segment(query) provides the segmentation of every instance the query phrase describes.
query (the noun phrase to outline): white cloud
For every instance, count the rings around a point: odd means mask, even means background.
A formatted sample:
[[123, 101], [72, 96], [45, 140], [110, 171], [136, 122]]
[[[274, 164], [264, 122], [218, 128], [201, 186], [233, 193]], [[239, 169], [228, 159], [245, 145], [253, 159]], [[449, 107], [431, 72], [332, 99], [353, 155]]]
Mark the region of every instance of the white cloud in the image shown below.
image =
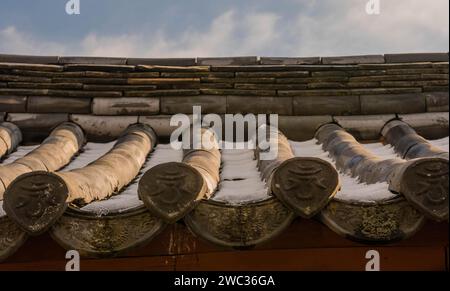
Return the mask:
[[317, 15], [312, 16], [312, 13], [300, 13], [295, 24], [290, 32], [293, 40], [295, 54], [308, 55], [330, 55], [368, 53], [407, 52], [420, 51], [448, 51], [449, 1], [445, 0], [381, 0], [381, 15], [368, 15], [365, 11], [366, 0], [358, 0], [336, 1], [326, 0], [319, 3], [315, 2], [308, 7], [312, 12], [326, 5], [327, 9]]
[[83, 54], [97, 56], [109, 56], [113, 57], [120, 56], [128, 56], [133, 55], [137, 53], [138, 46], [135, 44], [140, 44], [141, 38], [136, 35], [102, 36], [104, 37], [100, 37], [93, 33], [88, 35], [82, 40], [80, 50]]
[[306, 2], [298, 0], [299, 6], [297, 16], [288, 18], [280, 12], [266, 11], [245, 13], [234, 8], [219, 15], [203, 28], [183, 27], [176, 37], [161, 29], [146, 32], [115, 35], [105, 35], [98, 32], [91, 32], [81, 39], [74, 39], [69, 44], [39, 39], [25, 32], [19, 31], [13, 26], [0, 29], [0, 51], [9, 53], [109, 56], [165, 57], [221, 56], [244, 55], [310, 56], [423, 51], [448, 51], [449, 19], [448, 9], [449, 0], [381, 0], [381, 16], [368, 16], [365, 11], [365, 5], [368, 0], [351, 0], [343, 1], [327, 0]]
[[149, 49], [144, 49], [142, 53], [146, 56], [178, 57], [187, 56], [208, 56], [213, 52], [217, 55], [227, 54], [226, 53], [233, 41], [234, 33], [236, 30], [236, 17], [234, 11], [228, 11], [214, 19], [209, 28], [204, 31], [200, 31], [189, 28], [177, 39], [172, 39], [163, 32], [160, 31], [157, 36], [155, 44], [150, 44]]
[[47, 55], [51, 54], [62, 55], [66, 53], [66, 48], [64, 45], [49, 41], [43, 41], [30, 36], [26, 34], [20, 32], [13, 26], [9, 26], [4, 29], [0, 28], [0, 52], [19, 54], [28, 54]]
[[242, 47], [243, 51], [247, 54], [264, 54], [264, 51], [271, 49], [272, 46], [276, 46], [281, 44], [283, 40], [280, 38], [281, 36], [278, 32], [280, 28], [277, 26], [280, 16], [276, 15], [272, 13], [260, 13], [251, 15], [245, 20], [246, 32], [246, 37], [243, 42]]
[[186, 28], [178, 38], [172, 38], [163, 31], [159, 31], [142, 34], [100, 35], [96, 33], [90, 33], [80, 41], [73, 40], [71, 43], [59, 44], [36, 39], [25, 33], [20, 32], [12, 26], [0, 31], [0, 38], [4, 40], [0, 45], [0, 51], [12, 53], [43, 54], [62, 54], [100, 56], [130, 56], [153, 57], [217, 56], [238, 55], [249, 55], [263, 52], [273, 46], [277, 37], [276, 28], [278, 16], [272, 13], [255, 13], [243, 16], [238, 14], [232, 10], [217, 16], [205, 30], [196, 30], [192, 28]]
[[254, 13], [244, 16], [240, 15], [234, 11], [230, 10], [215, 18], [207, 29], [203, 31], [195, 30], [191, 28], [186, 30], [179, 39], [172, 39], [163, 32], [159, 32], [153, 44], [149, 44], [148, 48], [143, 48], [140, 53], [145, 56], [179, 57], [192, 56], [219, 56], [242, 55], [253, 55], [270, 48], [277, 37], [276, 29], [278, 17], [275, 13]]

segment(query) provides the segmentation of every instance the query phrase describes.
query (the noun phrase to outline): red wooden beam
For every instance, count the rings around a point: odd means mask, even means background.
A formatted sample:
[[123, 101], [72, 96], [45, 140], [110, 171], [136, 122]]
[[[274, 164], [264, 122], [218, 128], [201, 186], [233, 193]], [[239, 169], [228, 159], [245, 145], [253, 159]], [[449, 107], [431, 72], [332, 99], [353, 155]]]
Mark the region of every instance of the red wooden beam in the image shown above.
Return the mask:
[[[118, 258], [102, 259], [81, 259], [81, 270], [245, 270], [364, 270], [366, 262], [365, 253], [372, 249], [379, 251], [381, 258], [381, 270], [448, 270], [447, 253], [449, 232], [447, 223], [429, 223], [411, 239], [391, 244], [381, 245], [365, 245], [342, 238], [318, 222], [311, 220], [297, 219], [284, 233], [271, 242], [246, 250], [237, 250], [219, 247], [196, 238], [181, 224], [172, 225], [147, 245]], [[18, 252], [0, 265], [0, 270], [64, 270], [67, 261], [65, 257], [66, 251], [50, 238], [49, 234], [38, 237], [30, 238]]]

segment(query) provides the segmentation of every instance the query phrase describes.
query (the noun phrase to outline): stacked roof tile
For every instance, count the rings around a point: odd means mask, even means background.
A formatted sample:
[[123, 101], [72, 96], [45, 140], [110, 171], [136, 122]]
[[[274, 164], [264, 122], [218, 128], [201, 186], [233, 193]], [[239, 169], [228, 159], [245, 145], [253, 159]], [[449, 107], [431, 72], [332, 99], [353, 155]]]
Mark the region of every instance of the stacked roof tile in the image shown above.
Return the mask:
[[[255, 58], [140, 59], [24, 56], [0, 55], [0, 110], [4, 121], [0, 126], [0, 241], [0, 260], [4, 260], [19, 249], [28, 237], [48, 232], [63, 248], [79, 250], [82, 255], [98, 257], [118, 255], [154, 240], [166, 226], [181, 221], [196, 235], [216, 245], [239, 248], [262, 244], [280, 235], [296, 217], [318, 220], [339, 234], [361, 242], [389, 242], [410, 237], [428, 220], [448, 222], [448, 53], [320, 58]], [[276, 131], [279, 154], [275, 159], [262, 160], [260, 150], [174, 150], [166, 141], [175, 128], [169, 124], [171, 115], [179, 113], [192, 114], [193, 105], [201, 105], [203, 113], [232, 114], [279, 114], [279, 127]]]

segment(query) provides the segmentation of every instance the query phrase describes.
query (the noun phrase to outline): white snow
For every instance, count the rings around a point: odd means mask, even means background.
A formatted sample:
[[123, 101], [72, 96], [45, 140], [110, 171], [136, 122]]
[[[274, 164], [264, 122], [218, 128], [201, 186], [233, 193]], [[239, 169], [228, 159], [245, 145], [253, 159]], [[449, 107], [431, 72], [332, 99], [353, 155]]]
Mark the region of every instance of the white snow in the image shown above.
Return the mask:
[[161, 144], [156, 147], [154, 152], [150, 154], [148, 159], [137, 178], [125, 188], [122, 192], [117, 195], [115, 195], [106, 200], [98, 201], [91, 203], [81, 208], [80, 210], [85, 212], [94, 213], [98, 216], [101, 216], [116, 213], [121, 213], [140, 206], [144, 204], [142, 202], [138, 197], [138, 183], [143, 174], [153, 167], [160, 164], [170, 162], [181, 162], [183, 158], [183, 154], [182, 150], [175, 150], [171, 148], [170, 144]]
[[[396, 154], [394, 148], [390, 145], [388, 144], [384, 145], [381, 143], [373, 143], [369, 144], [363, 144], [363, 145], [366, 149], [383, 158], [383, 159], [402, 158]], [[427, 140], [429, 143], [444, 151], [449, 152], [449, 137], [446, 137], [441, 139], [435, 140]]]
[[395, 151], [393, 147], [389, 144], [384, 145], [381, 143], [371, 143], [367, 144], [362, 144], [365, 149], [384, 159], [394, 159], [399, 158], [399, 156]]
[[253, 202], [261, 201], [269, 198], [268, 190], [265, 183], [261, 178], [260, 173], [257, 168], [257, 162], [254, 157], [254, 150], [229, 149], [222, 151], [222, 163], [221, 180], [219, 189], [211, 199], [212, 200], [233, 205], [238, 205]]
[[[388, 190], [388, 184], [385, 182], [373, 184], [360, 183], [357, 178], [353, 178], [348, 174], [340, 172], [341, 190], [336, 194], [335, 199], [344, 201], [355, 202], [379, 202], [397, 197], [398, 195], [393, 193]], [[324, 151], [316, 139], [303, 142], [298, 142], [290, 141], [292, 147], [295, 155], [298, 157], [315, 157], [320, 158], [330, 163], [335, 167], [333, 160], [329, 155], [329, 153]], [[396, 156], [391, 147], [384, 146], [380, 143], [375, 144], [365, 144], [364, 146], [368, 149], [381, 156], [380, 157], [388, 159]]]
[[3, 209], [3, 200], [0, 200], [0, 218], [4, 216], [6, 216], [6, 214], [4, 210]]
[[[260, 176], [253, 150], [227, 149], [222, 151], [222, 158], [221, 181], [218, 189], [211, 200], [237, 205], [264, 200], [270, 198], [267, 186]], [[142, 175], [151, 168], [162, 163], [171, 162], [181, 162], [183, 158], [183, 150], [173, 150], [169, 144], [159, 144], [150, 156], [137, 178], [119, 194], [102, 201], [97, 201], [79, 209], [100, 216], [116, 213], [121, 213], [143, 205], [138, 196], [138, 182]], [[387, 200], [398, 196], [389, 191], [387, 183], [368, 184], [359, 182], [357, 177], [353, 179], [350, 175], [340, 172], [340, 179], [342, 188], [335, 197], [339, 200], [365, 202], [374, 202]], [[113, 146], [115, 142], [101, 144], [97, 143], [89, 143], [84, 147], [84, 151], [71, 162], [63, 171], [67, 171], [84, 167], [107, 153]], [[321, 145], [317, 144], [317, 140], [313, 139], [305, 142], [290, 142], [295, 155], [299, 157], [317, 157], [329, 162], [334, 166], [334, 162], [327, 152], [323, 151]], [[391, 146], [378, 143], [364, 144], [365, 148], [384, 159], [398, 158]], [[1, 164], [8, 164], [32, 151], [38, 146], [21, 146]], [[448, 151], [449, 137], [429, 142]], [[1, 207], [4, 202], [0, 201], [0, 217], [6, 215]]]
[[446, 137], [441, 139], [435, 140], [428, 140], [431, 144], [439, 148], [444, 151], [449, 152], [449, 137]]
[[23, 157], [38, 147], [40, 145], [34, 145], [32, 146], [20, 146], [15, 150], [17, 151], [12, 152], [6, 159], [1, 162], [0, 166], [3, 165], [11, 164], [12, 163], [16, 160]]
[[377, 183], [373, 184], [360, 183], [357, 178], [353, 178], [347, 174], [340, 174], [341, 184], [341, 191], [339, 191], [335, 197], [336, 199], [346, 201], [369, 202], [376, 202], [388, 200], [399, 196], [391, 192], [388, 188], [389, 187], [388, 183], [384, 182]]
[[65, 167], [62, 171], [69, 171], [85, 167], [91, 163], [104, 155], [112, 149], [115, 143], [114, 141], [109, 143], [88, 143], [83, 147], [83, 151], [76, 157], [71, 162], [70, 164]]

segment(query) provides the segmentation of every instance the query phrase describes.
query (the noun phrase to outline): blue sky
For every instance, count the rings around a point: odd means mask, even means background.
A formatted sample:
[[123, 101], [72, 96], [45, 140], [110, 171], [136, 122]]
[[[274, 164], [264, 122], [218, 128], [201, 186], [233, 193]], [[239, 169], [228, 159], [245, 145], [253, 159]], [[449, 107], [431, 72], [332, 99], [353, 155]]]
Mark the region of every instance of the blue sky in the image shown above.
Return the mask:
[[65, 12], [65, 5], [68, 0], [2, 0], [0, 6], [0, 52], [6, 53], [50, 55], [88, 55], [150, 57], [183, 57], [248, 55], [271, 56], [307, 56], [413, 52], [440, 52], [449, 50], [449, 0], [381, 0], [381, 15], [367, 15], [365, 7], [368, 0], [177, 0], [154, 1], [150, 0], [80, 0], [82, 14], [69, 16]]

